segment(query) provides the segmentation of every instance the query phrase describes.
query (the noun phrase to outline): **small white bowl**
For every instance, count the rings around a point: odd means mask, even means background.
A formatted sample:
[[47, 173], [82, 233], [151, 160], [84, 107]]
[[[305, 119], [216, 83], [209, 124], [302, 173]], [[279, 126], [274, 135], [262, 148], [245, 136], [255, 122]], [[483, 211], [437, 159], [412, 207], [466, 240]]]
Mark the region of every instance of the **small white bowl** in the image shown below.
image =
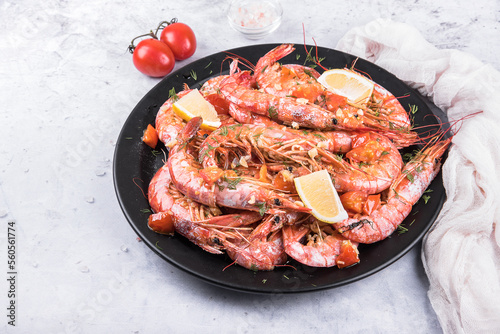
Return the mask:
[[244, 0], [233, 0], [228, 8], [227, 15], [230, 26], [237, 31], [241, 32], [246, 37], [250, 39], [259, 39], [269, 34], [277, 29], [281, 23], [283, 11], [279, 1], [275, 0], [264, 0], [260, 1]]

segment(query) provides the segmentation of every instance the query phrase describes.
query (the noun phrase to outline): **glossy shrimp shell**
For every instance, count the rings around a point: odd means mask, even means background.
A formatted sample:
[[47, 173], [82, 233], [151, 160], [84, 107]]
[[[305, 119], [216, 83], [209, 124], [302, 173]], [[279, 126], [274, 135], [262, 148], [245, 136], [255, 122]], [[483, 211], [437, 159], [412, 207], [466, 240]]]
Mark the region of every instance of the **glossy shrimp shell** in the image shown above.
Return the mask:
[[375, 132], [365, 132], [361, 133], [353, 134], [352, 149], [346, 153], [346, 160], [342, 160], [341, 166], [337, 165], [327, 165], [326, 168], [331, 175], [336, 189], [340, 192], [355, 191], [361, 191], [370, 194], [375, 194], [387, 189], [396, 178], [400, 175], [403, 164], [402, 158], [396, 146], [386, 137]]
[[439, 171], [440, 165], [440, 158], [450, 143], [452, 139], [446, 139], [429, 146], [422, 151], [415, 159], [407, 163], [399, 177], [395, 179], [388, 191], [386, 202], [369, 215], [350, 218], [339, 223], [334, 224], [337, 229], [342, 235], [351, 240], [362, 243], [373, 243], [384, 239], [393, 233], [396, 229], [410, 213], [414, 204], [418, 201]]
[[290, 212], [286, 214], [276, 215], [267, 215], [259, 224], [255, 229], [244, 238], [240, 239], [238, 243], [233, 243], [234, 247], [229, 247], [227, 251], [229, 256], [238, 264], [248, 269], [255, 270], [273, 270], [275, 266], [282, 265], [287, 261], [287, 255], [284, 248], [282, 229], [283, 226], [292, 224], [303, 218], [304, 214], [296, 212]]
[[197, 117], [190, 120], [178, 137], [178, 143], [171, 152], [168, 159], [168, 164], [173, 183], [182, 193], [196, 201], [209, 206], [219, 205], [232, 208], [262, 212], [280, 212], [280, 209], [295, 210], [308, 213], [310, 209], [301, 206], [284, 194], [277, 192], [267, 185], [258, 182], [252, 178], [240, 177], [233, 175], [225, 175], [216, 181], [218, 183], [211, 185], [207, 184], [200, 172], [202, 167], [195, 157], [189, 153], [188, 141], [192, 139], [202, 122], [201, 118]]
[[232, 214], [222, 215], [222, 212], [217, 208], [211, 208], [200, 204], [188, 198], [178, 191], [173, 184], [168, 166], [164, 165], [155, 174], [150, 183], [148, 190], [148, 199], [151, 207], [155, 213], [165, 212], [174, 217], [174, 221], [175, 231], [210, 253], [221, 254], [223, 250], [228, 246], [227, 238], [236, 238], [228, 232], [228, 228], [250, 225], [262, 219], [262, 218], [257, 212], [240, 212]]
[[169, 155], [167, 162], [171, 177], [174, 184], [180, 192], [198, 202], [213, 207], [216, 203], [215, 193], [213, 187], [207, 185], [200, 172], [201, 167], [194, 156], [190, 152], [189, 142], [196, 134], [202, 122], [201, 117], [197, 117], [190, 120], [185, 127], [180, 133], [178, 137], [176, 146], [174, 146]]
[[261, 92], [261, 91], [242, 86], [237, 78], [228, 78], [221, 85], [221, 94], [230, 102], [240, 107], [251, 112], [268, 117], [273, 120], [278, 120], [288, 125], [297, 124], [303, 127], [318, 129], [332, 129], [337, 128], [338, 120], [327, 110], [313, 104], [296, 99], [292, 97], [282, 97]]
[[237, 264], [248, 269], [256, 271], [257, 270], [271, 271], [277, 266], [286, 263], [288, 257], [284, 250], [283, 240], [281, 231], [276, 231], [268, 237], [262, 239], [256, 240], [249, 244], [242, 242], [235, 247], [231, 247], [226, 250], [230, 258]]
[[174, 113], [172, 106], [175, 101], [179, 98], [184, 96], [192, 90], [185, 90], [176, 94], [176, 96], [169, 98], [160, 108], [157, 114], [155, 125], [156, 130], [159, 138], [167, 147], [171, 147], [175, 145], [175, 141], [179, 133], [184, 127], [186, 123], [185, 121]]
[[269, 215], [254, 229], [245, 238], [241, 238], [238, 242], [234, 242], [232, 247], [228, 247], [227, 253], [237, 264], [251, 270], [273, 270], [276, 265], [280, 265], [285, 263], [287, 259], [287, 255], [284, 250], [283, 240], [282, 236], [281, 229], [271, 229], [273, 222], [277, 216]]
[[223, 238], [217, 231], [204, 228], [194, 223], [197, 218], [200, 220], [200, 211], [203, 217], [210, 214], [210, 210], [196, 203], [191, 201], [174, 188], [170, 177], [170, 173], [167, 166], [162, 166], [157, 172], [151, 181], [148, 191], [148, 198], [152, 209], [156, 212], [167, 212], [174, 217], [174, 223], [175, 231], [187, 238], [192, 242], [210, 253], [221, 254], [223, 249], [221, 241]]
[[335, 116], [337, 128], [346, 130], [377, 131], [383, 132], [397, 143], [398, 147], [404, 147], [414, 144], [418, 139], [416, 133], [410, 132], [411, 124], [408, 114], [395, 97], [383, 87], [372, 81], [374, 88], [372, 96], [366, 106], [350, 102], [344, 97], [335, 94], [324, 87], [316, 80], [320, 75], [317, 71], [300, 65], [282, 65], [277, 61], [294, 51], [293, 45], [285, 44], [277, 47], [269, 52], [258, 61], [254, 76], [261, 90], [266, 93], [282, 97], [293, 97], [300, 100], [304, 100], [331, 111]]
[[[314, 219], [306, 224], [299, 224], [284, 226], [282, 230], [284, 239], [285, 251], [288, 255], [297, 261], [306, 265], [314, 267], [332, 267], [336, 265], [345, 266], [350, 266], [360, 261], [357, 255], [357, 243], [353, 243], [329, 227], [319, 227], [320, 224]], [[322, 236], [315, 236], [311, 238], [311, 226], [313, 223], [320, 228], [314, 231]], [[353, 256], [346, 257], [347, 253], [352, 253]], [[342, 260], [342, 263], [338, 263], [339, 256]]]
[[[333, 153], [346, 153], [352, 149], [352, 141], [351, 134], [346, 131], [342, 131], [338, 130], [334, 131], [295, 130], [297, 129], [287, 128], [286, 131], [304, 138], [313, 143], [319, 144], [320, 146]], [[267, 117], [254, 114], [249, 111], [230, 103], [229, 111], [230, 115], [238, 122], [244, 124], [251, 124], [260, 125], [268, 127], [281, 128], [281, 124], [274, 121]]]

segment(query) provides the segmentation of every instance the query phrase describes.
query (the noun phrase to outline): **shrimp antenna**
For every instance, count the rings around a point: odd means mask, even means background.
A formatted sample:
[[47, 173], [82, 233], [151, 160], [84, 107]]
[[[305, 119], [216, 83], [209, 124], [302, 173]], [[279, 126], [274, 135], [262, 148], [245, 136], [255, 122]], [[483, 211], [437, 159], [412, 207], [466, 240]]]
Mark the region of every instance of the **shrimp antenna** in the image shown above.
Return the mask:
[[255, 69], [255, 65], [247, 59], [236, 54], [231, 52], [225, 51], [226, 55], [227, 54], [231, 56], [227, 56], [226, 59], [235, 59], [239, 60], [242, 64], [248, 68], [248, 69], [253, 70]]
[[347, 70], [350, 70], [358, 73], [363, 75], [367, 77], [371, 80], [373, 81], [373, 80], [370, 75], [366, 72], [360, 70], [356, 68], [355, 69], [356, 64], [359, 59], [359, 57], [356, 57], [351, 64], [351, 67]]
[[140, 189], [142, 194], [144, 197], [144, 198], [148, 199], [148, 195], [147, 197], [146, 195], [143, 188], [137, 183], [137, 179], [138, 180], [144, 183], [145, 182], [141, 179], [137, 177], [134, 177], [132, 180], [135, 185]]
[[324, 70], [328, 70], [328, 69], [321, 65], [318, 55], [318, 47], [316, 42], [314, 38], [312, 38], [313, 41], [315, 45], [315, 57], [311, 57], [310, 54], [310, 52], [308, 51], [306, 46], [305, 29], [304, 23], [302, 23], [303, 31], [303, 44], [307, 55], [312, 59], [315, 64], [319, 66]]

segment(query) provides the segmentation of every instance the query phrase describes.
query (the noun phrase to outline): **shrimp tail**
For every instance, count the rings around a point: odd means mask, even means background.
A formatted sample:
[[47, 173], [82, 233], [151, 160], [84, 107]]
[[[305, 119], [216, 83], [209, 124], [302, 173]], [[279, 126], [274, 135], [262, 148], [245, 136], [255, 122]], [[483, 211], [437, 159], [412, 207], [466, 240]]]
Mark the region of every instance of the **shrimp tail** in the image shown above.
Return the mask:
[[200, 127], [203, 122], [203, 118], [198, 116], [191, 119], [182, 130], [179, 134], [177, 138], [179, 143], [183, 145], [187, 144], [196, 134]]
[[270, 66], [294, 51], [295, 49], [292, 44], [283, 44], [266, 53], [267, 54], [260, 58], [255, 67], [254, 75], [259, 76], [257, 75], [261, 74]]

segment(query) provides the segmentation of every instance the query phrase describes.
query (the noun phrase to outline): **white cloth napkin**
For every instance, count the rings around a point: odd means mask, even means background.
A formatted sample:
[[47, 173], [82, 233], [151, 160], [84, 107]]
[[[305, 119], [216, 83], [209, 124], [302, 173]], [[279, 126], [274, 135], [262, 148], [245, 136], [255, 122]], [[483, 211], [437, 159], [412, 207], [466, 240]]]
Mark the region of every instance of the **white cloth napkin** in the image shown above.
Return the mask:
[[500, 104], [498, 96], [500, 92], [500, 73], [489, 65], [485, 65], [471, 55], [455, 50], [441, 50], [428, 43], [415, 28], [405, 24], [382, 19], [377, 19], [364, 26], [351, 29], [339, 42], [336, 48], [370, 61], [386, 69], [430, 99], [447, 114], [450, 122], [482, 110], [481, 114], [465, 120], [453, 138], [453, 144], [443, 168], [443, 179], [447, 200], [437, 220], [424, 240], [422, 254], [424, 266], [430, 282], [429, 298], [445, 333], [500, 333], [500, 225]]

